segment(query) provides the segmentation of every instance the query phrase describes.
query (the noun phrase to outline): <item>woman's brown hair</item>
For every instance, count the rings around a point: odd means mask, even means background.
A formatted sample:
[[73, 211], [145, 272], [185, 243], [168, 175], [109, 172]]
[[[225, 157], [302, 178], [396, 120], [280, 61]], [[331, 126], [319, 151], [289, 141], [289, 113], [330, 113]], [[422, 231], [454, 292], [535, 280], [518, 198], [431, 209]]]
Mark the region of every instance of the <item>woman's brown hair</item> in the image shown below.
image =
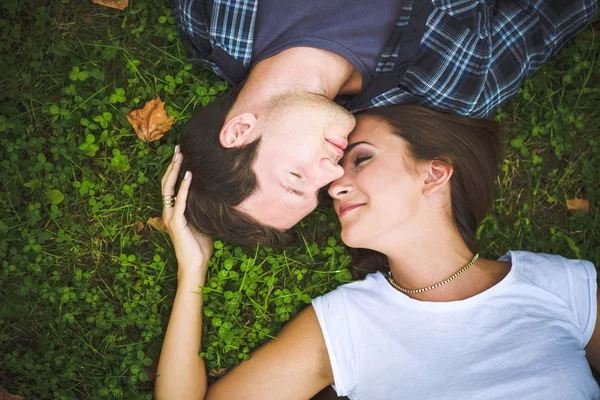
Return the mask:
[[[401, 137], [406, 141], [408, 150], [413, 160], [417, 161], [438, 160], [451, 164], [454, 170], [450, 180], [451, 192], [451, 205], [452, 219], [460, 234], [468, 247], [473, 250], [475, 246], [475, 236], [477, 228], [493, 203], [494, 181], [498, 175], [501, 158], [501, 149], [498, 124], [492, 120], [474, 119], [455, 115], [439, 113], [417, 105], [394, 105], [392, 106], [370, 109], [356, 115], [357, 118], [374, 118], [387, 123], [391, 128], [393, 133]], [[353, 260], [352, 274], [354, 279], [362, 279], [369, 273], [389, 270], [387, 259], [383, 254], [372, 250], [348, 248]]]

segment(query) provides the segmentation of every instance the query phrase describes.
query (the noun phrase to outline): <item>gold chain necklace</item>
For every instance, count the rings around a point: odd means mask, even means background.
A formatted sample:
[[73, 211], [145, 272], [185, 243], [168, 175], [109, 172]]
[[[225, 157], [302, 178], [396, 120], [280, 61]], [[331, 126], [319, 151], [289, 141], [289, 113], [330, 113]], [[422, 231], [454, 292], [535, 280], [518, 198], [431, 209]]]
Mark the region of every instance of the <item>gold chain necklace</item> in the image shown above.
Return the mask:
[[451, 281], [464, 272], [473, 265], [480, 255], [477, 252], [472, 259], [463, 267], [447, 279], [435, 284], [424, 288], [418, 289], [408, 289], [401, 286], [394, 281], [391, 270], [389, 271], [388, 276], [388, 280], [393, 287], [399, 291], [408, 294], [414, 294], [419, 293], [433, 289], [441, 286]]

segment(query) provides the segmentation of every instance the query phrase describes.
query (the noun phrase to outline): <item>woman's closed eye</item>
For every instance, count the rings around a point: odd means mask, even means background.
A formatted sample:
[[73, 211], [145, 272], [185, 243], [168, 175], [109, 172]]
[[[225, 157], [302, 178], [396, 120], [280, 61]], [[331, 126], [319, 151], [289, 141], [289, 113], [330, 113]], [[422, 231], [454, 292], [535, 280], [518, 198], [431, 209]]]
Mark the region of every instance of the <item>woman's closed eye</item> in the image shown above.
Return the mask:
[[370, 155], [367, 156], [358, 156], [354, 159], [353, 163], [355, 167], [359, 166], [359, 165], [373, 157]]

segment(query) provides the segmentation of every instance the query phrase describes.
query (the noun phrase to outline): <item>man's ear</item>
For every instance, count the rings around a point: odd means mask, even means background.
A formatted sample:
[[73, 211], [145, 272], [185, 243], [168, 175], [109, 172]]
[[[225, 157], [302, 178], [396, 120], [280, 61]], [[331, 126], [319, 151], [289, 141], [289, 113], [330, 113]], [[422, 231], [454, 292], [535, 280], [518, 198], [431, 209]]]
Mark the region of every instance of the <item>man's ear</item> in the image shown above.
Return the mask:
[[239, 147], [252, 142], [259, 138], [256, 128], [257, 120], [254, 114], [250, 113], [243, 113], [234, 116], [227, 120], [223, 126], [219, 134], [219, 139], [222, 146], [226, 148], [232, 148]]
[[446, 185], [446, 184], [450, 179], [453, 173], [453, 166], [449, 163], [438, 160], [434, 160], [427, 162], [426, 167], [427, 167], [425, 179], [423, 183], [423, 194], [430, 195], [436, 192]]

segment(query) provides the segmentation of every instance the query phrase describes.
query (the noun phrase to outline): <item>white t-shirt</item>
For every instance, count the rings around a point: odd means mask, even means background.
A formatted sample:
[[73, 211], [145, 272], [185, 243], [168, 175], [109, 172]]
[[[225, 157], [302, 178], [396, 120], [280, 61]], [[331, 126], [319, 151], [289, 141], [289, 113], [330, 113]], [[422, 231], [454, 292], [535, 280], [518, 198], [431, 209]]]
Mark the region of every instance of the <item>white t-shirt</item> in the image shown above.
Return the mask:
[[589, 261], [569, 260], [559, 256], [517, 251], [510, 251], [499, 260], [512, 260], [512, 269], [503, 280], [488, 290], [465, 300], [449, 302], [426, 302], [413, 299], [393, 288], [382, 273], [369, 274], [365, 280], [344, 285], [312, 302], [324, 336], [334, 376], [334, 388], [339, 396], [365, 400], [392, 399], [545, 399], [600, 399], [600, 392], [586, 360], [584, 348], [590, 339], [595, 326], [597, 311], [596, 290], [596, 270]]

